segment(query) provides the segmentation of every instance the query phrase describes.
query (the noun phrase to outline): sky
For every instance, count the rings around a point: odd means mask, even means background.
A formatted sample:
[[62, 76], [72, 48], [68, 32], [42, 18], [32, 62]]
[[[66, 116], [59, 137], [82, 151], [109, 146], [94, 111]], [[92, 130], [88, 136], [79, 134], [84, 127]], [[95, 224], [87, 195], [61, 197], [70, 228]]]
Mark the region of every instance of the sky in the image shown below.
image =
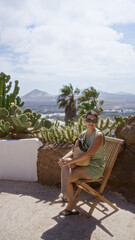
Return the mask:
[[10, 75], [13, 87], [15, 79], [19, 81], [20, 93], [21, 97], [34, 89], [45, 91], [53, 95], [59, 94], [62, 87], [71, 83], [74, 88], [84, 89], [92, 86], [98, 90], [112, 93], [125, 92], [135, 94], [135, 0], [43, 0], [0, 0], [0, 72]]

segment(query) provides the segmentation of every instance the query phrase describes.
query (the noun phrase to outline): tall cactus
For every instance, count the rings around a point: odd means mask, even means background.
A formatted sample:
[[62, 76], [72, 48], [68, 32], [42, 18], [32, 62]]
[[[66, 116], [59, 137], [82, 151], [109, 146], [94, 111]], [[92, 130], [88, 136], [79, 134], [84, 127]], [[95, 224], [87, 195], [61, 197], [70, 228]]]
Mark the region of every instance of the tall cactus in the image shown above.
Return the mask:
[[4, 108], [9, 109], [11, 105], [11, 103], [13, 103], [21, 107], [22, 106], [24, 105], [24, 102], [21, 102], [21, 100], [19, 96], [18, 97], [19, 92], [19, 88], [20, 89], [18, 85], [18, 80], [15, 81], [15, 84], [14, 89], [12, 93], [8, 94], [11, 89], [12, 85], [12, 82], [10, 80], [10, 75], [6, 75], [5, 73], [1, 72], [0, 75], [0, 108], [6, 107]]

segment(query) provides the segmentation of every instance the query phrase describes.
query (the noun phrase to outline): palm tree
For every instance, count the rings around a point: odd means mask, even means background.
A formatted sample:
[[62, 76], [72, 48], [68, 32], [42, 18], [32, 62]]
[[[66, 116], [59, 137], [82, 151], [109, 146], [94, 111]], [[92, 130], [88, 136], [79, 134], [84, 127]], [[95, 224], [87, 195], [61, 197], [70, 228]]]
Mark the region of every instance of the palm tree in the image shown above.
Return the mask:
[[61, 88], [61, 93], [58, 97], [57, 100], [58, 105], [59, 103], [59, 108], [65, 108], [65, 122], [66, 126], [68, 124], [68, 120], [72, 120], [72, 119], [76, 118], [76, 102], [75, 95], [79, 94], [80, 92], [80, 91], [77, 87], [74, 91], [73, 88], [73, 87], [71, 83], [68, 85], [64, 85], [62, 89]]
[[78, 105], [79, 103], [78, 110], [80, 111], [80, 115], [83, 115], [90, 110], [94, 110], [97, 111], [98, 115], [99, 113], [100, 115], [103, 110], [101, 106], [102, 106], [104, 102], [103, 100], [99, 101], [98, 98], [100, 93], [96, 91], [97, 90], [93, 87], [88, 87], [90, 88], [87, 88], [82, 91], [82, 95], [79, 97], [78, 98]]

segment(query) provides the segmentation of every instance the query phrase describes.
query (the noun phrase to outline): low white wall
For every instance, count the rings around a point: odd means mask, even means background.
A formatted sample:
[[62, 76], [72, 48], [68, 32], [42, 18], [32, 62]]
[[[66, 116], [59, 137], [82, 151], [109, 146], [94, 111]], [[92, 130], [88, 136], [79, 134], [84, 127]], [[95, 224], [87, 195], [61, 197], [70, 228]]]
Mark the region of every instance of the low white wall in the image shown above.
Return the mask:
[[30, 139], [9, 140], [0, 140], [0, 179], [16, 180], [33, 181], [37, 181], [37, 157], [38, 149], [42, 144], [43, 143], [36, 138], [32, 138]]

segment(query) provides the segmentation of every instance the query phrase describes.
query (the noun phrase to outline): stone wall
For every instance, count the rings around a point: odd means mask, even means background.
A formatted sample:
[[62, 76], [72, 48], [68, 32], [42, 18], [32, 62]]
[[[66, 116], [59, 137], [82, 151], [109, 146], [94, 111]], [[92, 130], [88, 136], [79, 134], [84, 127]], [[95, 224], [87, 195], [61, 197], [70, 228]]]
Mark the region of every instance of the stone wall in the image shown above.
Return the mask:
[[72, 145], [70, 144], [51, 143], [46, 143], [44, 146], [40, 147], [38, 151], [37, 170], [38, 182], [40, 182], [41, 184], [50, 185], [48, 186], [55, 185], [56, 185], [61, 182], [60, 181], [61, 170], [58, 164], [58, 160], [65, 155], [72, 149]]
[[107, 185], [109, 189], [120, 193], [128, 200], [134, 203], [135, 203], [135, 115], [128, 120], [127, 124], [123, 127], [121, 131], [117, 137], [125, 140], [125, 149], [119, 154], [113, 169], [109, 180]]

